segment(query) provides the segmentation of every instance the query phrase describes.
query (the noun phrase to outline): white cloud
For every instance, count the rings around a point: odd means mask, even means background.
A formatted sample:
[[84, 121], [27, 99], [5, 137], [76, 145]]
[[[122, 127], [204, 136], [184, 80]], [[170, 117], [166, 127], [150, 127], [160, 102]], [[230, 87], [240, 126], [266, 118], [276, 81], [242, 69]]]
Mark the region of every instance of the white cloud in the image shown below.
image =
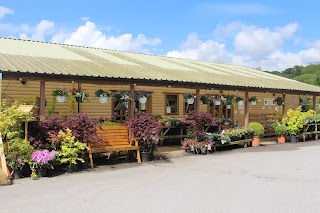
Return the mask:
[[0, 19], [3, 18], [8, 14], [14, 14], [13, 10], [10, 9], [3, 6], [0, 6]]
[[[320, 40], [315, 42], [301, 50], [297, 52], [283, 52], [283, 43], [291, 41], [296, 44], [297, 40], [294, 35], [299, 28], [299, 24], [295, 23], [277, 27], [273, 29], [267, 28], [261, 28], [254, 26], [248, 26], [238, 21], [225, 25], [226, 26], [220, 25], [214, 30], [213, 38], [204, 41], [199, 39], [198, 35], [194, 33], [189, 34], [185, 42], [183, 42], [179, 50], [172, 50], [167, 52], [167, 56], [217, 62], [237, 64], [254, 68], [260, 67], [264, 70], [277, 70], [282, 71], [289, 67], [293, 67], [295, 65], [306, 65], [315, 62], [320, 61]], [[231, 44], [228, 46], [224, 44]]]
[[96, 27], [95, 23], [88, 21], [84, 25], [80, 26], [76, 31], [69, 34], [64, 33], [55, 35], [52, 40], [54, 42], [69, 44], [76, 45], [96, 47], [110, 49], [121, 50], [126, 51], [145, 52], [149, 52], [144, 46], [155, 46], [161, 43], [161, 40], [158, 38], [148, 38], [142, 34], [138, 34], [136, 38], [131, 34], [125, 34], [117, 36], [108, 36], [101, 31]]
[[[52, 34], [54, 25], [54, 22], [53, 22], [46, 20], [42, 20], [33, 28], [27, 25], [24, 25], [24, 31], [26, 32], [20, 33], [19, 38], [24, 39], [29, 39], [43, 41], [45, 40], [45, 36], [48, 35]], [[28, 32], [32, 33], [31, 34], [29, 37]]]

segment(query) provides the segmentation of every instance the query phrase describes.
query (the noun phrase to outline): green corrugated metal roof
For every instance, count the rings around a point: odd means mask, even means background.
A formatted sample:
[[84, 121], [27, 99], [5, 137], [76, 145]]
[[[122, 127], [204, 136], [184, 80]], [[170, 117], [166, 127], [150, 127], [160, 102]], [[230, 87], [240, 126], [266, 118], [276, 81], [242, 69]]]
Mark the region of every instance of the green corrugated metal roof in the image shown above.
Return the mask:
[[33, 41], [8, 38], [0, 38], [0, 70], [4, 72], [9, 71], [14, 72], [18, 71], [23, 72], [46, 74], [57, 74], [100, 77], [162, 80], [214, 84], [248, 87], [253, 87], [288, 90], [297, 90], [309, 92], [320, 92], [320, 87], [314, 86], [253, 69], [240, 66], [174, 58], [109, 50], [58, 44]]

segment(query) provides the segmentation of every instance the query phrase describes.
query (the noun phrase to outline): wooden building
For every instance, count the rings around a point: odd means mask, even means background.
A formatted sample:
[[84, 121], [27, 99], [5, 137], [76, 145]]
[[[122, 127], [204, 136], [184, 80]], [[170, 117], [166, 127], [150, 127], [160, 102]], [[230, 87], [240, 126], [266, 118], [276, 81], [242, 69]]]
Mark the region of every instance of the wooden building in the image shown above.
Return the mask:
[[[86, 101], [74, 105], [73, 111], [87, 113], [95, 117], [110, 117], [118, 113], [116, 105], [110, 98], [107, 104], [100, 104], [94, 94], [97, 89], [105, 89], [110, 91], [125, 90], [132, 94], [136, 91], [142, 89], [152, 93], [146, 104], [130, 101], [127, 112], [130, 118], [137, 110], [163, 116], [178, 117], [183, 117], [186, 112], [192, 109], [212, 113], [217, 117], [230, 117], [235, 123], [246, 126], [252, 117], [261, 114], [274, 114], [279, 111], [285, 110], [289, 107], [296, 108], [299, 104], [300, 97], [306, 95], [313, 96], [313, 106], [316, 106], [317, 97], [320, 93], [320, 87], [306, 84], [253, 69], [240, 66], [158, 56], [76, 46], [6, 38], [0, 38], [0, 45], [1, 97], [9, 102], [29, 97], [39, 97], [40, 116], [43, 120], [49, 108], [52, 97], [51, 93], [57, 87], [69, 89], [76, 87], [86, 88], [90, 95]], [[242, 96], [246, 98], [245, 106], [239, 107], [235, 105], [228, 109], [224, 105], [203, 104], [199, 99], [201, 94]], [[185, 93], [194, 93], [197, 97], [194, 104], [188, 106], [184, 100]], [[55, 108], [56, 112], [65, 112], [68, 108], [68, 100], [64, 103], [57, 103]], [[284, 107], [275, 105], [273, 101], [278, 96], [285, 98], [286, 103]], [[248, 98], [252, 96], [257, 96], [258, 100], [257, 105], [249, 105]]]

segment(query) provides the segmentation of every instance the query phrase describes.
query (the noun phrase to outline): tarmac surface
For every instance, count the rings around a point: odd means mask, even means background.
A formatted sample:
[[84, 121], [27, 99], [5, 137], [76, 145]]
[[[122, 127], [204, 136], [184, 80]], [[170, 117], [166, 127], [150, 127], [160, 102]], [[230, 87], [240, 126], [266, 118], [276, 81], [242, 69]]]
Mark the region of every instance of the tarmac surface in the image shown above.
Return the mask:
[[194, 155], [180, 151], [175, 154], [169, 154], [167, 159], [159, 160], [139, 165], [135, 163], [125, 163], [113, 165], [102, 165], [92, 170], [69, 174], [65, 174], [49, 178], [44, 178], [34, 181], [29, 178], [15, 180], [13, 185], [0, 187], [0, 213], [51, 212], [220, 212], [273, 212], [304, 212], [320, 212], [320, 141], [312, 141], [294, 144], [289, 143], [237, 149], [222, 151], [207, 155]]

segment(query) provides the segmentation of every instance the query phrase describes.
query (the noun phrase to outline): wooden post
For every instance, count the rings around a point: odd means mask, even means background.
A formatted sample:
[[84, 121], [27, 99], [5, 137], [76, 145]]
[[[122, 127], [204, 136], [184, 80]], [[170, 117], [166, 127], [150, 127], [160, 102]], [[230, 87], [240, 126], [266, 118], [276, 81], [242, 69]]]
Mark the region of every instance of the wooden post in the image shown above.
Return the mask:
[[196, 111], [198, 111], [199, 113], [200, 109], [200, 91], [198, 88], [196, 91]]
[[286, 117], [286, 95], [287, 94], [283, 93], [282, 97], [284, 101], [284, 103], [282, 107], [282, 118], [283, 116], [282, 124], [285, 125], [286, 125], [286, 121], [285, 123]]
[[313, 95], [313, 110], [316, 111], [317, 110], [316, 101], [317, 96], [315, 95]]
[[[8, 175], [8, 170], [5, 157], [3, 144], [1, 132], [0, 133], [0, 185], [4, 185], [8, 184], [8, 179], [9, 173]], [[2, 74], [0, 71], [0, 103], [3, 103], [2, 102], [2, 98], [1, 100], [2, 92]], [[0, 105], [0, 112], [1, 110], [1, 104]]]
[[130, 86], [130, 94], [132, 99], [130, 100], [130, 104], [129, 119], [131, 119], [134, 115], [134, 103], [135, 105], [134, 96], [134, 86], [136, 85], [132, 84]]
[[42, 81], [40, 83], [40, 109], [39, 111], [40, 121], [44, 121], [45, 119], [45, 83], [46, 82]]
[[249, 101], [248, 92], [245, 92], [245, 128], [248, 128], [249, 122]]

